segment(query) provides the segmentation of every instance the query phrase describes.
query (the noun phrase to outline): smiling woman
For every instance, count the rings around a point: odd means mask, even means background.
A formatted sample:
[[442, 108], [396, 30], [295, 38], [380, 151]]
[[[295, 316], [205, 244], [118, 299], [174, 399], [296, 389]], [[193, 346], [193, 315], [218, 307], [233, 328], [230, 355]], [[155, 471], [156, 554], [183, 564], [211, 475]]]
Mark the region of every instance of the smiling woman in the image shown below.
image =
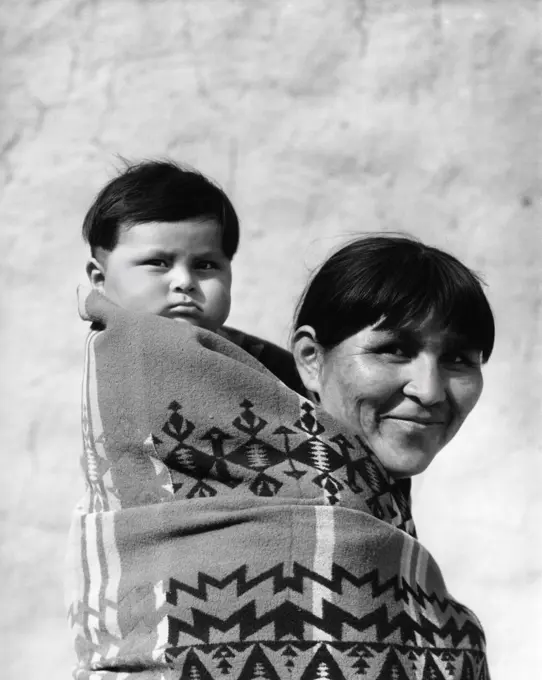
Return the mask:
[[293, 346], [297, 367], [306, 388], [323, 407], [340, 422], [356, 432], [389, 472], [396, 478], [411, 477], [425, 470], [439, 451], [453, 438], [480, 397], [483, 385], [481, 366], [490, 356], [494, 340], [494, 323], [492, 313], [477, 276], [450, 254], [405, 237], [378, 236], [355, 240], [327, 260], [311, 281], [298, 307]]

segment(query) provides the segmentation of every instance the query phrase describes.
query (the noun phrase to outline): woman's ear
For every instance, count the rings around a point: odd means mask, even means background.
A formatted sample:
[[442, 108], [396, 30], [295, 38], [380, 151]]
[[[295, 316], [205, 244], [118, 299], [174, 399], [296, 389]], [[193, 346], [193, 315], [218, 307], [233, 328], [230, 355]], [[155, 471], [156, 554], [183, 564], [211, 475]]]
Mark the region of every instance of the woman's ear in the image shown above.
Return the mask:
[[292, 350], [298, 373], [306, 389], [316, 402], [320, 401], [319, 393], [320, 391], [320, 377], [323, 358], [323, 350], [316, 338], [316, 333], [312, 327], [305, 325], [296, 330], [293, 337]]
[[86, 268], [86, 272], [93, 289], [103, 292], [103, 289], [105, 281], [105, 270], [103, 265], [95, 258], [91, 257], [87, 263]]

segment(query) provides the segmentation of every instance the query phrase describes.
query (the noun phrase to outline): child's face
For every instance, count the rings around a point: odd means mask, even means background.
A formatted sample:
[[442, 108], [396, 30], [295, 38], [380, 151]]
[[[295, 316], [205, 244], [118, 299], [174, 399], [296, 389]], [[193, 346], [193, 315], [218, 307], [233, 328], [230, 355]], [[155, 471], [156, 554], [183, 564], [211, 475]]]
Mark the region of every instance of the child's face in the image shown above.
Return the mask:
[[92, 285], [120, 306], [131, 311], [145, 312], [184, 321], [196, 326], [216, 331], [225, 321], [230, 311], [231, 261], [223, 254], [221, 228], [215, 221], [202, 219], [176, 222], [154, 222], [137, 224], [128, 228], [121, 228], [117, 244], [112, 251], [101, 251], [99, 260], [91, 260], [87, 269]]

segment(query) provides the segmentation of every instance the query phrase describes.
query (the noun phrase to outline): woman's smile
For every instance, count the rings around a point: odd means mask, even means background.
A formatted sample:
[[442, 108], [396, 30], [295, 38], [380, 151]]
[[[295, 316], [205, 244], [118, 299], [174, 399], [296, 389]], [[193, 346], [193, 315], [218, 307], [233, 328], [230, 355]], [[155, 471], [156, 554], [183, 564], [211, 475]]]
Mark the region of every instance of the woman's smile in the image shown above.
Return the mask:
[[431, 430], [432, 428], [436, 428], [443, 427], [445, 423], [440, 420], [433, 420], [423, 421], [414, 419], [393, 417], [387, 417], [381, 420], [391, 421], [406, 428], [423, 431], [424, 430]]

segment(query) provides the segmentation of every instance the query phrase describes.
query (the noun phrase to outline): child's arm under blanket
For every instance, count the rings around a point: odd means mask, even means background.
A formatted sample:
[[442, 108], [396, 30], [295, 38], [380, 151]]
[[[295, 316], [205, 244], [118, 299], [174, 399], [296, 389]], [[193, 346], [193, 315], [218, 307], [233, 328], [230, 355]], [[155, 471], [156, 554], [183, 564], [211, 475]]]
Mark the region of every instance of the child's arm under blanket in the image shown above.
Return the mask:
[[230, 327], [225, 326], [221, 329], [221, 333], [229, 340], [237, 345], [246, 351], [259, 361], [272, 373], [288, 387], [303, 396], [307, 397], [306, 391], [297, 371], [293, 355], [288, 351], [270, 342], [256, 336], [251, 335]]

